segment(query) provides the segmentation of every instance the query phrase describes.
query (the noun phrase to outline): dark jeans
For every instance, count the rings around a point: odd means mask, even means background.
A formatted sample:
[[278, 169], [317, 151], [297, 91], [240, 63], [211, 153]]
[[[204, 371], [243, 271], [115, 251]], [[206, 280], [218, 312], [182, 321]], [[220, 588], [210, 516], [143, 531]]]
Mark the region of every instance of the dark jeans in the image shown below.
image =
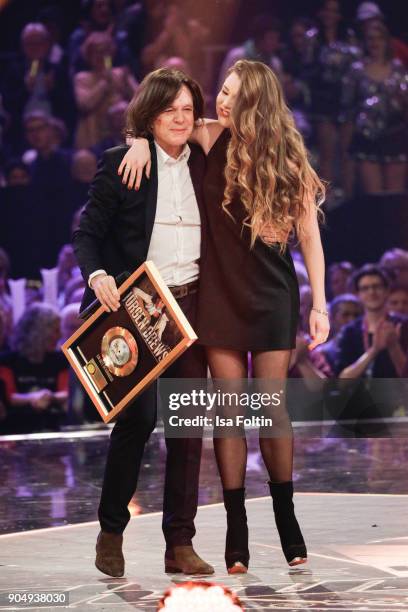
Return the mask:
[[[157, 416], [156, 383], [154, 383], [122, 414], [118, 418], [111, 434], [98, 515], [102, 530], [122, 534], [130, 518], [128, 505], [136, 489], [144, 448], [155, 426]], [[162, 526], [167, 548], [177, 545], [190, 545], [195, 532], [194, 519], [197, 511], [199, 478], [202, 444], [202, 438], [166, 438], [167, 453], [163, 508], [163, 521]], [[206, 362], [203, 347], [193, 344], [163, 375], [170, 378], [206, 378]], [[197, 294], [191, 294], [177, 301], [193, 327], [195, 323], [196, 303]]]

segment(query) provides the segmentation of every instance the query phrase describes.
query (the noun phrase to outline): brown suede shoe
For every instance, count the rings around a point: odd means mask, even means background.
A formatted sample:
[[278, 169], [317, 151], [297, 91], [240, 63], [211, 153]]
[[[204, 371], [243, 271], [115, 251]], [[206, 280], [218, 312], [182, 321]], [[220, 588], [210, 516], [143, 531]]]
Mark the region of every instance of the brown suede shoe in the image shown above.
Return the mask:
[[95, 566], [102, 572], [113, 577], [122, 577], [124, 574], [124, 567], [125, 563], [122, 551], [123, 535], [101, 531], [98, 536], [96, 544], [96, 553]]
[[214, 568], [199, 557], [194, 550], [192, 546], [185, 545], [183, 546], [175, 546], [171, 549], [166, 550], [165, 557], [165, 573], [174, 573], [195, 574], [208, 575], [214, 573]]

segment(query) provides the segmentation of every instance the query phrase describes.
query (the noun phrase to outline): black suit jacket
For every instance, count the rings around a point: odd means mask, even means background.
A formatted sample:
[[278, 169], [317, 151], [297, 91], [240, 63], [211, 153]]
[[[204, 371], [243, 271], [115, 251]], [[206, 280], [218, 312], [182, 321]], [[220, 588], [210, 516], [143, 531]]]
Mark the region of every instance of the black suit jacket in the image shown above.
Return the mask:
[[[130, 190], [123, 184], [118, 172], [119, 165], [128, 148], [124, 145], [109, 149], [103, 154], [89, 192], [89, 198], [80, 217], [79, 228], [73, 233], [73, 247], [87, 287], [81, 305], [81, 311], [95, 299], [95, 293], [87, 286], [89, 275], [98, 269], [103, 269], [114, 277], [124, 271], [132, 272], [146, 260], [156, 213], [158, 180], [156, 147], [151, 142], [150, 146], [152, 162], [150, 180], [143, 176], [139, 191]], [[205, 249], [206, 220], [202, 194], [202, 187], [205, 169], [205, 156], [201, 148], [190, 144], [191, 152], [188, 163], [201, 217], [201, 260]]]

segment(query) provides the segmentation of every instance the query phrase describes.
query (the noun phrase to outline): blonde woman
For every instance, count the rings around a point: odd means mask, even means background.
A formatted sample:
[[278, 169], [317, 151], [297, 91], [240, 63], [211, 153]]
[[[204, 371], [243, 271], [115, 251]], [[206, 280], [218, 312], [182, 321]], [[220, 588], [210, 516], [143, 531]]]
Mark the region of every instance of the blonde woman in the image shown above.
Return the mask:
[[[299, 314], [299, 292], [293, 261], [288, 248], [289, 238], [296, 234], [302, 250], [312, 290], [313, 304], [309, 319], [311, 340], [310, 349], [326, 341], [329, 331], [324, 285], [324, 259], [318, 223], [325, 188], [308, 162], [306, 150], [287, 106], [278, 80], [270, 68], [259, 62], [240, 60], [230, 70], [216, 101], [218, 121], [205, 121], [194, 131], [195, 139], [207, 153], [207, 170], [204, 189], [208, 228], [205, 257], [200, 266], [200, 286], [198, 324], [199, 341], [205, 345], [212, 378], [238, 380], [248, 377], [247, 354], [252, 354], [253, 377], [263, 379], [286, 380], [291, 351], [296, 345], [296, 333]], [[291, 567], [307, 560], [306, 546], [294, 513], [292, 473], [293, 457], [293, 437], [288, 416], [280, 412], [279, 418], [285, 434], [272, 436], [260, 429], [260, 449], [268, 474], [276, 522], [284, 554]], [[227, 511], [226, 564], [229, 573], [246, 573], [249, 565], [248, 532], [244, 499], [247, 450], [245, 436], [214, 437], [215, 453], [223, 487], [224, 503]], [[149, 162], [145, 143], [137, 138], [118, 168], [128, 186], [139, 182], [143, 167]]]

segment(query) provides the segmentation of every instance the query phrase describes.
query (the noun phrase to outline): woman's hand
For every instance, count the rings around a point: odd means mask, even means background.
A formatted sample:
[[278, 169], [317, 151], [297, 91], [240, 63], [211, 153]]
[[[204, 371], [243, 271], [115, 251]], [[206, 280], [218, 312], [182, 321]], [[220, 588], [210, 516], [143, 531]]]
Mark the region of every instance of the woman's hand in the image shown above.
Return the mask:
[[329, 320], [327, 315], [319, 313], [314, 310], [311, 310], [309, 318], [310, 334], [312, 341], [308, 346], [310, 351], [320, 344], [326, 342], [329, 334], [330, 328]]
[[129, 150], [128, 150], [121, 163], [118, 170], [118, 174], [122, 176], [122, 181], [124, 185], [127, 185], [128, 189], [133, 189], [138, 190], [140, 187], [144, 167], [145, 169], [146, 177], [150, 179], [151, 161], [151, 157], [148, 139], [143, 138], [134, 139]]
[[277, 242], [282, 242], [286, 243], [288, 238], [289, 232], [282, 229], [277, 229], [269, 222], [263, 224], [263, 225], [260, 229], [260, 237], [266, 244], [270, 245]]

